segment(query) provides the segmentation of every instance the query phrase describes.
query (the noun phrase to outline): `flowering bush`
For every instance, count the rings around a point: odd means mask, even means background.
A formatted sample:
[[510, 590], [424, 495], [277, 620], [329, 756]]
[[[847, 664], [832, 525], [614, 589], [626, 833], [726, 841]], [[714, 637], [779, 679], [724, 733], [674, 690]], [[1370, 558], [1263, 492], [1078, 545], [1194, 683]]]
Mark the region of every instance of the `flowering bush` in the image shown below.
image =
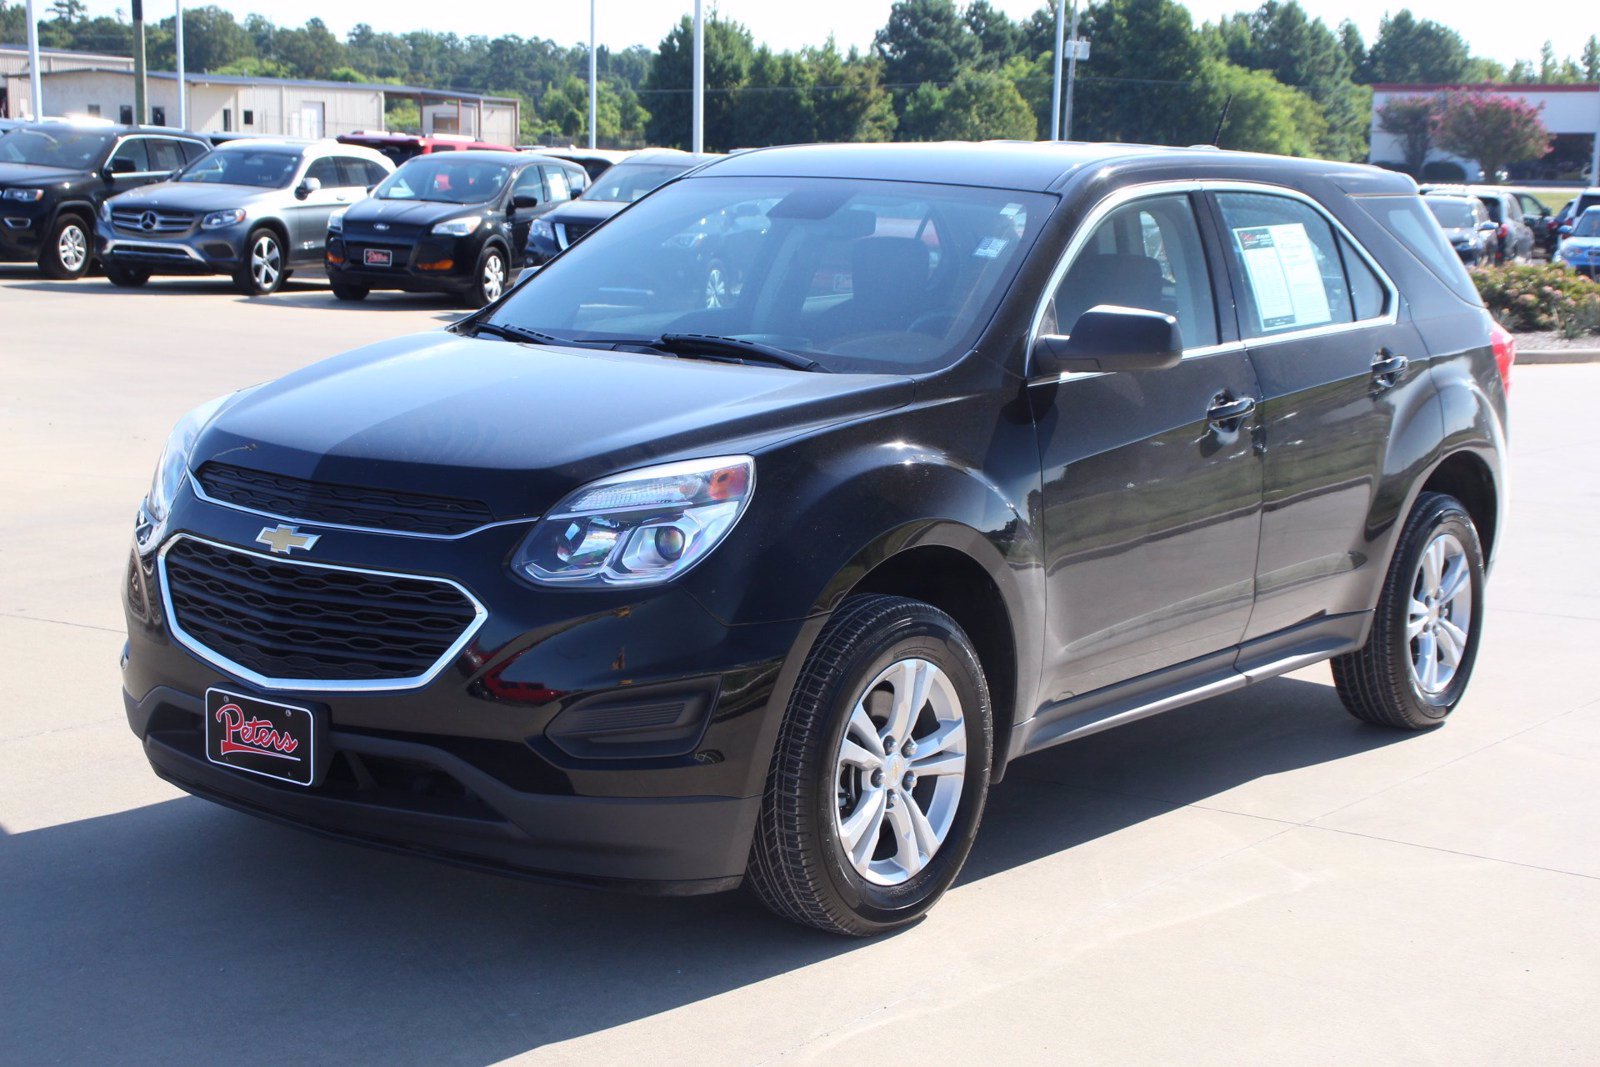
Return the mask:
[[1492, 315], [1507, 329], [1513, 331], [1557, 331], [1568, 338], [1600, 333], [1600, 284], [1560, 265], [1511, 265], [1474, 270], [1472, 274], [1479, 292]]

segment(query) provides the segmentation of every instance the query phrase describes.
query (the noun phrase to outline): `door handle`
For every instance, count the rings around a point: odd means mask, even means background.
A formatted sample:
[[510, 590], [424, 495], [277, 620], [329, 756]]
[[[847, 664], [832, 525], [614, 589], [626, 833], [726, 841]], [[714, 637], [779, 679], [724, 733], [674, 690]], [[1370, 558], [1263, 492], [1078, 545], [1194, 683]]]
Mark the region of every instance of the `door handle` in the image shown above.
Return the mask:
[[1253, 412], [1258, 401], [1248, 396], [1229, 400], [1225, 394], [1218, 394], [1213, 400], [1207, 412], [1207, 421], [1221, 428], [1232, 428], [1223, 425], [1236, 422]]
[[1376, 355], [1371, 366], [1371, 374], [1374, 381], [1381, 388], [1391, 388], [1410, 365], [1406, 356], [1394, 354], [1382, 348]]

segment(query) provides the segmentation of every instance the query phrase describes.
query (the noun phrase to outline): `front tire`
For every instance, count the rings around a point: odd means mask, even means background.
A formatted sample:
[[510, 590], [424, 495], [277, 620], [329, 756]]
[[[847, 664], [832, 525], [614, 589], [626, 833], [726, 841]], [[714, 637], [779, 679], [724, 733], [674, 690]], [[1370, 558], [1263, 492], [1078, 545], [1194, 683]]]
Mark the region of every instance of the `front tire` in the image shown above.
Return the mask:
[[260, 228], [250, 232], [246, 243], [244, 260], [233, 276], [235, 287], [244, 295], [253, 297], [269, 295], [278, 290], [286, 278], [284, 246], [278, 236], [272, 229]]
[[462, 296], [463, 303], [469, 307], [481, 307], [499, 298], [505, 290], [508, 278], [507, 256], [499, 246], [492, 245], [485, 248], [480, 256], [471, 285]]
[[42, 272], [49, 278], [59, 280], [74, 280], [82, 277], [88, 270], [91, 259], [91, 228], [80, 215], [63, 214], [53, 224], [39, 253], [38, 264]]
[[113, 263], [106, 263], [104, 269], [108, 281], [115, 286], [123, 288], [136, 288], [144, 286], [150, 279], [152, 273], [146, 269], [134, 267]]
[[750, 883], [763, 904], [789, 920], [843, 935], [871, 936], [913, 923], [924, 915], [956, 879], [975, 838], [985, 802], [993, 756], [993, 716], [985, 677], [971, 641], [951, 617], [928, 604], [899, 597], [871, 595], [848, 598], [825, 627], [801, 672], [783, 722], [770, 770], [750, 859]]
[[1332, 660], [1335, 686], [1349, 713], [1364, 721], [1400, 729], [1421, 730], [1440, 726], [1464, 695], [1475, 661], [1482, 626], [1485, 578], [1482, 550], [1472, 518], [1456, 498], [1440, 493], [1423, 493], [1407, 521], [1380, 596], [1367, 645], [1357, 651]]
[[365, 300], [370, 294], [370, 290], [365, 287], [347, 285], [334, 281], [331, 285], [332, 293], [336, 300], [344, 302], [359, 302]]

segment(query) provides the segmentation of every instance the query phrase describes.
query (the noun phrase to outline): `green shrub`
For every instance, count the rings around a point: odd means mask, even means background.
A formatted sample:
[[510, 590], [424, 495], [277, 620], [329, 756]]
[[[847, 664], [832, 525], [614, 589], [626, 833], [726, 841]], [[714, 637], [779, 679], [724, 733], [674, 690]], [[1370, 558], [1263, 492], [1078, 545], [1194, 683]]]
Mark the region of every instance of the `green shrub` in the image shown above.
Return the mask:
[[1568, 338], [1600, 333], [1600, 284], [1561, 265], [1512, 265], [1479, 269], [1472, 272], [1478, 290], [1490, 312], [1507, 329], [1513, 331], [1556, 331]]

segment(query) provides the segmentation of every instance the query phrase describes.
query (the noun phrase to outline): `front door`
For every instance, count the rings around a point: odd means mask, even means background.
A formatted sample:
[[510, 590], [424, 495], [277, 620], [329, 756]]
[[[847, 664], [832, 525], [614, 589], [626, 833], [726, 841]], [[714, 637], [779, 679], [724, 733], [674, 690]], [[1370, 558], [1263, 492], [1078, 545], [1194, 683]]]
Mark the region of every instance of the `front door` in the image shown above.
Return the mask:
[[291, 259], [296, 262], [321, 261], [325, 247], [328, 219], [334, 210], [348, 205], [365, 194], [364, 187], [344, 187], [337, 160], [331, 156], [324, 156], [311, 162], [303, 179], [316, 179], [321, 186], [301, 199], [296, 198], [287, 210], [293, 247], [290, 251]]
[[1265, 449], [1264, 496], [1256, 607], [1245, 636], [1250, 640], [1327, 616], [1367, 610], [1374, 581], [1370, 570], [1387, 566], [1371, 546], [1382, 533], [1372, 522], [1390, 455], [1395, 414], [1420, 401], [1416, 393], [1427, 389], [1426, 352], [1416, 330], [1404, 319], [1395, 288], [1347, 233], [1312, 203], [1289, 192], [1237, 192], [1214, 194], [1243, 333], [1261, 388], [1262, 441]]
[[1262, 489], [1261, 461], [1253, 445], [1255, 376], [1229, 322], [1219, 322], [1216, 290], [1228, 284], [1207, 244], [1208, 220], [1197, 220], [1195, 195], [1180, 191], [1135, 199], [1107, 213], [1077, 253], [1047, 305], [1039, 333], [1069, 332], [1078, 315], [1102, 303], [1174, 314], [1184, 335], [1186, 356], [1174, 369], [1137, 373], [1075, 374], [1034, 380], [1030, 383], [1043, 469], [1042, 533], [1046, 544], [1048, 610], [1043, 699], [1054, 703], [1233, 646], [1240, 640], [1251, 611]]

